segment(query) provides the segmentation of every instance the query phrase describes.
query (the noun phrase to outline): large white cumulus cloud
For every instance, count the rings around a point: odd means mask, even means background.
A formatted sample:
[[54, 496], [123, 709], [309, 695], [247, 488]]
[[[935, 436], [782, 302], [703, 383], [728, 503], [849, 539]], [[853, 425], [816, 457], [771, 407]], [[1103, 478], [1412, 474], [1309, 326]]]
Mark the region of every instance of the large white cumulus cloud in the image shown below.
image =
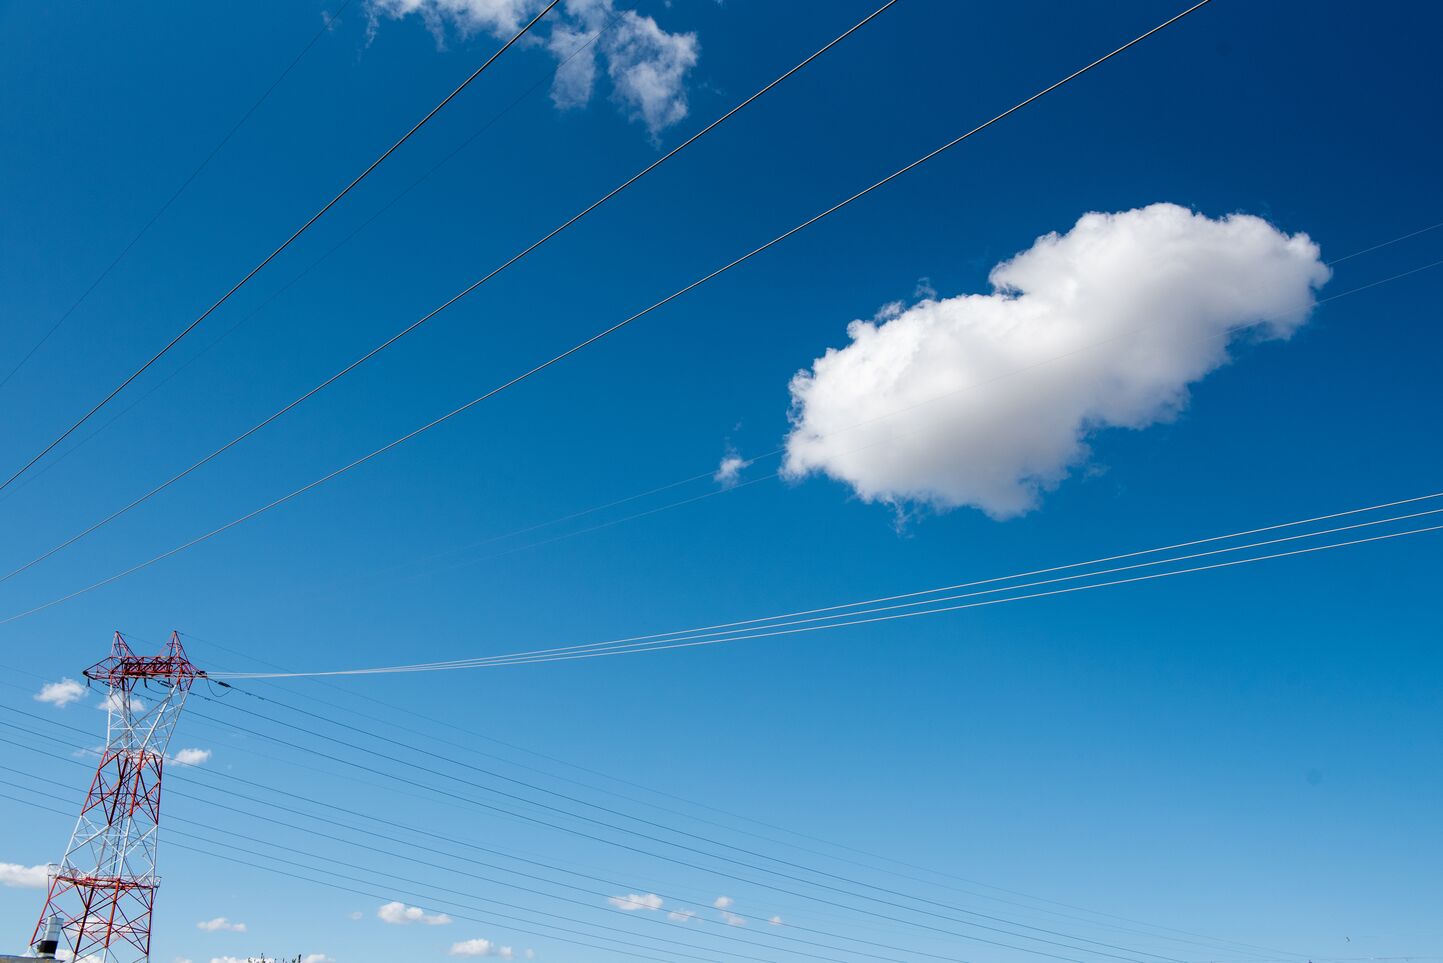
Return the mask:
[[[699, 45], [695, 33], [669, 33], [652, 17], [617, 7], [614, 0], [566, 0], [533, 31], [560, 64], [551, 92], [553, 102], [561, 109], [579, 108], [592, 100], [600, 65], [610, 82], [612, 99], [630, 119], [643, 123], [653, 137], [688, 115], [687, 78], [699, 59]], [[463, 35], [482, 33], [508, 38], [545, 6], [545, 0], [369, 0], [372, 18], [419, 16], [439, 39], [449, 25]]]
[[1258, 217], [1236, 214], [1215, 220], [1169, 203], [1124, 212], [1085, 214], [1067, 234], [1048, 234], [989, 274], [993, 292], [890, 306], [876, 320], [851, 322], [849, 346], [830, 350], [791, 380], [792, 428], [787, 440], [784, 472], [794, 479], [817, 471], [849, 484], [863, 500], [947, 508], [971, 505], [998, 519], [1025, 513], [1087, 457], [1089, 434], [1105, 427], [1140, 428], [1173, 418], [1189, 401], [1189, 385], [1228, 361], [1233, 338], [1286, 339], [1304, 322], [1315, 303], [1314, 292], [1331, 274], [1306, 234], [1287, 235]]

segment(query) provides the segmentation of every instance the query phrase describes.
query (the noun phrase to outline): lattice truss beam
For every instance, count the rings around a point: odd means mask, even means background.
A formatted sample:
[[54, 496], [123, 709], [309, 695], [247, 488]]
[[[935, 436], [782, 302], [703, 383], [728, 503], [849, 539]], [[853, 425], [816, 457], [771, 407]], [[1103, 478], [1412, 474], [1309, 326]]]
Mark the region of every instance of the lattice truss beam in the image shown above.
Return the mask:
[[84, 672], [87, 680], [107, 687], [107, 740], [72, 836], [60, 863], [52, 866], [46, 903], [31, 943], [35, 946], [48, 937], [65, 945], [74, 960], [90, 963], [149, 963], [151, 917], [159, 879], [156, 868], [162, 781], [167, 748], [193, 682], [206, 676], [189, 661], [176, 632], [157, 656], [136, 656], [118, 631], [109, 657]]

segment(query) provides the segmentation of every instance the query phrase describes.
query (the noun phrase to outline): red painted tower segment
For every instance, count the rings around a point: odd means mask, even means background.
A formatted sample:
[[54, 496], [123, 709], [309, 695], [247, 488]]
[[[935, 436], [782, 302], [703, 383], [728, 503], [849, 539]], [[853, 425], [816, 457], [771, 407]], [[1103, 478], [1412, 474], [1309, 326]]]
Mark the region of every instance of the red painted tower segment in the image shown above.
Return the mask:
[[[71, 959], [101, 963], [148, 963], [152, 912], [159, 879], [156, 868], [162, 777], [168, 743], [193, 682], [206, 676], [189, 661], [176, 632], [157, 656], [136, 656], [120, 633], [115, 634], [110, 656], [85, 671], [86, 679], [107, 687], [108, 726], [106, 744], [62, 862], [52, 866], [47, 899], [31, 945], [56, 940], [72, 953]], [[58, 935], [48, 923], [58, 921]]]

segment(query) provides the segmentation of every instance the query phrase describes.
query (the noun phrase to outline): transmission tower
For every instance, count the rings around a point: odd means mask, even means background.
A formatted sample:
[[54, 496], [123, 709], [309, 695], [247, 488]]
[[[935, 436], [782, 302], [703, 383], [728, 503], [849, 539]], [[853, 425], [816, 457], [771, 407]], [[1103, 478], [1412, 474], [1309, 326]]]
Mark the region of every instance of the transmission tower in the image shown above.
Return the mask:
[[193, 682], [206, 676], [189, 661], [176, 632], [157, 656], [136, 656], [120, 633], [115, 633], [110, 656], [85, 671], [86, 679], [107, 687], [108, 714], [107, 739], [80, 815], [61, 862], [51, 866], [47, 899], [31, 943], [42, 954], [57, 954], [57, 942], [66, 944], [73, 960], [100, 963], [148, 963], [152, 912], [159, 879], [156, 866], [162, 776], [167, 747]]

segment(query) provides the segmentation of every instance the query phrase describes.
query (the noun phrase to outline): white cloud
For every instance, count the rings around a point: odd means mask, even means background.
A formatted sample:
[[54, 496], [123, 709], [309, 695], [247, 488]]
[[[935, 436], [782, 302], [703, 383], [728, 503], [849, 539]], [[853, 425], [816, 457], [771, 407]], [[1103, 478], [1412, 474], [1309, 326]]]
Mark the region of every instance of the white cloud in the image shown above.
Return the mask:
[[173, 764], [183, 766], [191, 766], [200, 765], [208, 761], [212, 755], [212, 751], [208, 749], [192, 748], [183, 748], [174, 754], [170, 760]]
[[659, 910], [663, 904], [662, 898], [655, 894], [640, 895], [636, 894], [630, 894], [626, 896], [614, 896], [607, 899], [612, 906], [627, 912], [631, 912], [639, 910], [652, 911]]
[[668, 919], [675, 922], [688, 922], [697, 915], [695, 911], [690, 909], [678, 909], [667, 912]]
[[716, 898], [713, 903], [713, 906], [718, 909], [727, 909], [734, 905], [734, 900], [730, 897], [724, 895]]
[[189, 958], [181, 957], [176, 957], [173, 963], [193, 963]]
[[779, 915], [775, 915], [769, 918], [768, 923], [774, 926], [779, 926], [783, 925], [783, 920]]
[[725, 923], [730, 926], [744, 926], [748, 923], [745, 918], [731, 912], [723, 910], [721, 914]]
[[0, 862], [0, 885], [7, 887], [45, 889], [48, 884], [48, 867], [44, 865], [27, 866], [19, 864]]
[[232, 922], [224, 917], [217, 917], [210, 920], [196, 923], [198, 929], [209, 932], [232, 932], [243, 933], [247, 931], [246, 923]]
[[302, 956], [301, 963], [335, 963], [334, 959], [326, 954], [320, 953], [315, 953]]
[[[111, 690], [99, 703], [96, 708], [103, 711], [119, 711], [124, 708], [126, 698]], [[131, 714], [139, 714], [144, 712], [146, 708], [145, 701], [131, 694], [128, 699]]]
[[444, 913], [428, 914], [418, 907], [408, 906], [398, 901], [394, 901], [383, 905], [377, 909], [377, 916], [386, 923], [396, 925], [407, 925], [413, 923], [420, 923], [424, 925], [444, 925], [452, 923], [452, 919]]
[[742, 470], [749, 466], [750, 462], [742, 458], [736, 450], [729, 447], [726, 453], [721, 460], [718, 468], [712, 478], [726, 488], [734, 487], [739, 481]]
[[1228, 346], [1237, 331], [1257, 340], [1286, 339], [1304, 322], [1315, 302], [1314, 291], [1331, 276], [1307, 235], [1285, 235], [1260, 218], [1237, 214], [1214, 220], [1169, 203], [1113, 214], [1087, 213], [1066, 235], [1049, 234], [990, 272], [993, 293], [924, 300], [879, 321], [852, 321], [850, 345], [828, 351], [791, 380], [792, 420], [784, 472], [793, 479], [819, 472], [846, 483], [864, 500], [944, 509], [971, 505], [998, 519], [1024, 514], [1089, 456], [1088, 439], [1103, 427], [1141, 428], [1174, 418], [1189, 402], [1189, 386], [1230, 360]]
[[440, 40], [445, 26], [448, 21], [463, 37], [482, 32], [494, 35], [510, 35], [515, 33], [525, 21], [531, 19], [542, 5], [534, 0], [371, 0], [369, 7], [373, 18], [378, 14], [400, 19], [411, 14], [417, 14]]
[[508, 960], [522, 958], [529, 960], [535, 960], [537, 955], [533, 949], [526, 949], [520, 952], [510, 946], [499, 945], [490, 940], [478, 938], [455, 943], [448, 953], [453, 956], [491, 956]]
[[84, 698], [87, 691], [85, 686], [77, 681], [67, 677], [57, 682], [45, 684], [33, 698], [37, 701], [51, 704], [62, 708], [70, 703], [78, 701]]
[[349, 920], [358, 921], [364, 919], [364, 913], [361, 911], [351, 911], [348, 915]]
[[[630, 119], [643, 122], [654, 138], [662, 130], [686, 117], [689, 109], [685, 84], [687, 76], [699, 58], [699, 47], [695, 34], [668, 33], [652, 18], [629, 10], [621, 13], [619, 21], [600, 38], [599, 42], [613, 90], [612, 99], [621, 106]], [[571, 0], [571, 7], [589, 7], [589, 30], [598, 29], [613, 16], [611, 0]]]
[[[669, 33], [654, 18], [616, 7], [614, 0], [569, 0], [540, 22], [533, 33], [560, 64], [551, 89], [552, 101], [561, 109], [578, 108], [591, 102], [601, 66], [611, 84], [611, 98], [629, 119], [643, 123], [654, 138], [662, 130], [686, 117], [689, 109], [686, 82], [699, 57], [699, 45], [694, 33]], [[543, 0], [369, 0], [373, 32], [380, 16], [398, 19], [416, 14], [441, 42], [448, 26], [463, 37], [481, 33], [508, 38], [543, 7]]]

